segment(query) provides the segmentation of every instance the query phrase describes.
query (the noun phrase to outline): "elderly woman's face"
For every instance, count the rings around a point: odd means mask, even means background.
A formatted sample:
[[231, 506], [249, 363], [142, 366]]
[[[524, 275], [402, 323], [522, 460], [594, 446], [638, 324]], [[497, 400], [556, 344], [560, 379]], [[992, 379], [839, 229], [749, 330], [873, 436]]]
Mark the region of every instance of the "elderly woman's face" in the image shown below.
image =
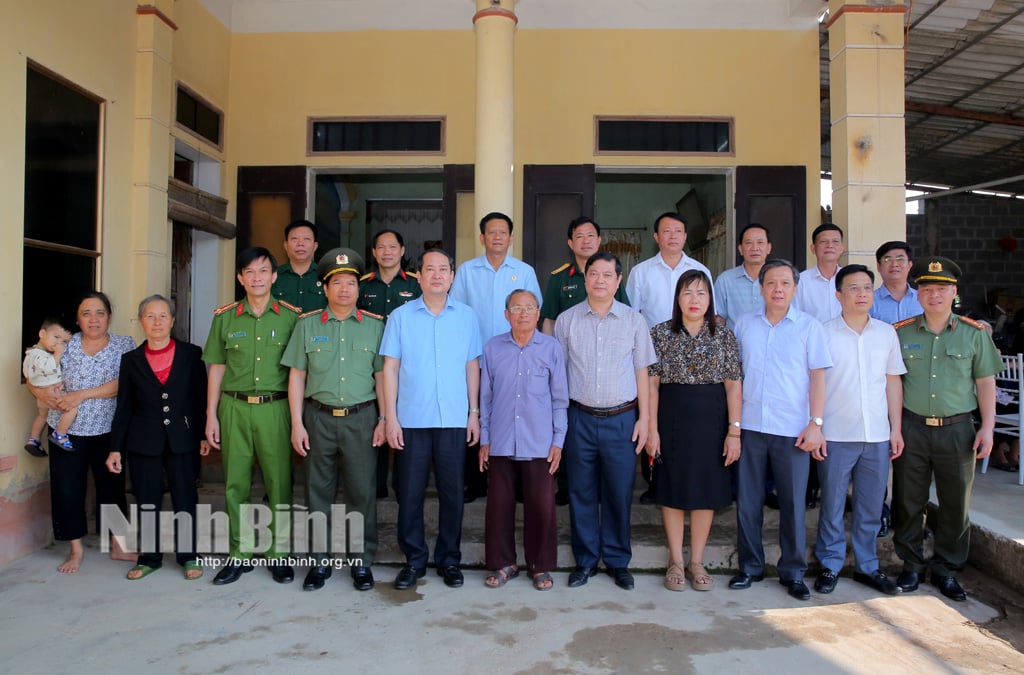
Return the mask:
[[86, 298], [79, 306], [77, 314], [77, 322], [82, 333], [87, 337], [98, 337], [107, 333], [109, 325], [109, 314], [103, 302], [96, 298]]
[[166, 302], [158, 300], [150, 302], [144, 307], [140, 317], [140, 322], [148, 341], [159, 341], [168, 337], [175, 321]]

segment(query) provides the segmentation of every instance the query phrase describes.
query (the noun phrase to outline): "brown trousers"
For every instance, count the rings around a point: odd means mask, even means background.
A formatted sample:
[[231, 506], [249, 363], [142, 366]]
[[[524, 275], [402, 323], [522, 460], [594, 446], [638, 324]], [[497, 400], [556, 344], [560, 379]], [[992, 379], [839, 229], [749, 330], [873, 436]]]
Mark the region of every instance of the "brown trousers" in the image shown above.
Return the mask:
[[490, 456], [489, 461], [485, 532], [485, 556], [488, 569], [495, 570], [517, 563], [515, 518], [516, 512], [516, 476], [520, 476], [524, 503], [524, 551], [528, 573], [532, 575], [553, 570], [557, 563], [557, 533], [554, 495], [556, 478], [548, 472], [550, 464], [543, 458], [517, 462], [509, 457]]

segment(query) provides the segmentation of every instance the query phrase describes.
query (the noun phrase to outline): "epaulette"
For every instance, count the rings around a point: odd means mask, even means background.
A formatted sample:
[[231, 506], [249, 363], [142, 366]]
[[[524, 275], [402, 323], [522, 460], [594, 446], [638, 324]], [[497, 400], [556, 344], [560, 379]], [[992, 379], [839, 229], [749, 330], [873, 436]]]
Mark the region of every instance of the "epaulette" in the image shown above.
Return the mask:
[[364, 309], [360, 311], [364, 316], [368, 316], [376, 319], [384, 322], [384, 317], [379, 314], [368, 311]]
[[224, 305], [214, 310], [214, 315], [217, 316], [235, 307], [239, 304], [239, 301], [235, 301]]
[[408, 271], [404, 273], [410, 277], [418, 279], [418, 273], [416, 272]]
[[894, 324], [893, 323], [893, 328], [898, 329], [903, 327], [914, 323], [917, 321], [917, 317], [910, 317], [912, 318], [905, 319]]
[[365, 281], [373, 279], [375, 276], [376, 272], [369, 272], [360, 277], [359, 281]]
[[957, 316], [958, 320], [963, 322], [978, 329], [986, 330], [986, 326], [980, 322], [976, 320], [963, 316]]
[[317, 309], [319, 310], [314, 310], [301, 314], [300, 313], [299, 319], [303, 319], [310, 316], [318, 315], [322, 310]]
[[555, 275], [560, 273], [567, 269], [572, 264], [568, 262], [557, 268], [551, 272], [551, 275]]
[[301, 314], [301, 308], [291, 304], [283, 300], [277, 300], [279, 305], [291, 310], [297, 314]]

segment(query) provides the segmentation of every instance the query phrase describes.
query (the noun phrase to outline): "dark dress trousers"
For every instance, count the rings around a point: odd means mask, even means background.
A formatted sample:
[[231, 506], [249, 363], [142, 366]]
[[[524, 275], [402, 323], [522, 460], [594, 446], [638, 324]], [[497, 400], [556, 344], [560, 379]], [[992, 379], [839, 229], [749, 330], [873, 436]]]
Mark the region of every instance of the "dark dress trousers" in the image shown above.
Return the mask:
[[[175, 514], [188, 513], [194, 523], [190, 532], [176, 533], [174, 539], [179, 565], [196, 558], [194, 525], [197, 500], [196, 479], [200, 459], [197, 451], [205, 433], [207, 394], [207, 375], [200, 348], [190, 343], [177, 341], [170, 371], [166, 383], [161, 384], [146, 358], [145, 344], [122, 356], [116, 412], [112, 424], [110, 450], [121, 454], [130, 475], [138, 507], [152, 505], [158, 513], [161, 509], [165, 474]], [[140, 517], [142, 545], [139, 563], [159, 568], [163, 558], [160, 545], [159, 514], [155, 514], [155, 532], [146, 531], [146, 519]], [[186, 537], [187, 545], [179, 545], [180, 537]]]

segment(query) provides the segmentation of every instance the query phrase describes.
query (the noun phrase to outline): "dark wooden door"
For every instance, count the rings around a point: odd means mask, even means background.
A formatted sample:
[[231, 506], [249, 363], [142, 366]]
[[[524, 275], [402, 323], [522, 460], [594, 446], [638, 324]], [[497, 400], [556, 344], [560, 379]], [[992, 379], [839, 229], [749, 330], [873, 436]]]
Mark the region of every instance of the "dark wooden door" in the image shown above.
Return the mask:
[[572, 253], [568, 250], [566, 231], [570, 221], [580, 216], [593, 217], [595, 206], [595, 165], [524, 165], [523, 249], [521, 257], [535, 268], [539, 279], [545, 280], [550, 271], [564, 263]]
[[[307, 196], [307, 168], [303, 166], [239, 166], [238, 171], [237, 200], [237, 227], [236, 252], [251, 246], [263, 246], [270, 250], [280, 264], [288, 261], [283, 248], [285, 226], [295, 220], [306, 218]], [[236, 300], [242, 296], [241, 286], [236, 282]]]
[[[772, 245], [772, 258], [785, 258], [801, 269], [805, 269], [808, 250], [806, 240], [807, 213], [806, 180], [806, 166], [739, 166], [736, 172], [736, 194], [735, 199], [737, 235], [747, 224], [756, 222], [765, 226], [770, 234]], [[736, 263], [740, 262], [737, 254]]]
[[[475, 189], [475, 167], [471, 164], [447, 164], [443, 166], [442, 229], [443, 248], [453, 255], [457, 255], [455, 250], [457, 235], [458, 197], [460, 193], [472, 193]], [[414, 260], [416, 256], [411, 256]]]

